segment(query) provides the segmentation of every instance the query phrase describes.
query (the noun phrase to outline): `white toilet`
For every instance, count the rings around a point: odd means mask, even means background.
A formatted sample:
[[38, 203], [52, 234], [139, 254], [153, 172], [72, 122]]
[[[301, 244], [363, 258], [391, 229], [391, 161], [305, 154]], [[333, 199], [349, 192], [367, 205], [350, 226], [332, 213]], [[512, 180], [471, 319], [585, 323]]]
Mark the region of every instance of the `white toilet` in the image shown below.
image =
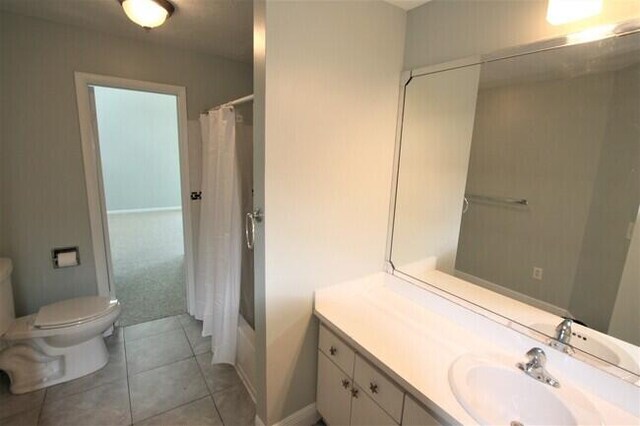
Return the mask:
[[74, 298], [42, 307], [38, 313], [15, 319], [11, 280], [12, 264], [10, 259], [0, 258], [0, 369], [9, 375], [11, 382], [10, 391], [15, 394], [25, 393], [75, 379], [93, 372], [103, 367], [108, 362], [108, 354], [102, 334], [111, 327], [120, 314], [121, 307], [118, 301], [98, 296]]

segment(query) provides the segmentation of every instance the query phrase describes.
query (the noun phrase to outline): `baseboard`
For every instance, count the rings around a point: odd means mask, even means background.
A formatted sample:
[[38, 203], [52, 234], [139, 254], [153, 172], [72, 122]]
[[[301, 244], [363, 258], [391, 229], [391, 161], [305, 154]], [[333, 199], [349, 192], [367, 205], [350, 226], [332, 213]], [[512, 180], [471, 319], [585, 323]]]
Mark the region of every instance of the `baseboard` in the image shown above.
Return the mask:
[[256, 391], [251, 382], [248, 378], [247, 375], [242, 368], [240, 364], [235, 364], [235, 368], [240, 378], [251, 397], [254, 403], [256, 403]]
[[111, 210], [107, 210], [107, 214], [111, 215], [116, 214], [120, 214], [143, 213], [157, 212], [168, 211], [177, 211], [183, 208], [180, 206], [172, 206], [168, 207], [147, 208], [137, 209], [133, 209]]
[[317, 411], [315, 402], [301, 409], [282, 420], [273, 425], [276, 426], [312, 426], [319, 420], [321, 416]]

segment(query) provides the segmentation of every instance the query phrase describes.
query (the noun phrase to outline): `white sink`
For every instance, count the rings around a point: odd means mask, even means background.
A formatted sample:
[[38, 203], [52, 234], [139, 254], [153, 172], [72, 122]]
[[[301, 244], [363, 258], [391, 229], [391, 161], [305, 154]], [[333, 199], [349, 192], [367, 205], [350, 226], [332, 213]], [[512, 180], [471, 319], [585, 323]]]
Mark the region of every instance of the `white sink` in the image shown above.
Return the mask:
[[464, 355], [455, 361], [449, 371], [449, 380], [453, 393], [464, 408], [475, 420], [484, 425], [598, 425], [602, 424], [600, 416], [591, 402], [578, 390], [560, 380], [560, 387], [556, 388], [538, 381], [527, 375], [516, 367], [516, 361], [497, 356]]

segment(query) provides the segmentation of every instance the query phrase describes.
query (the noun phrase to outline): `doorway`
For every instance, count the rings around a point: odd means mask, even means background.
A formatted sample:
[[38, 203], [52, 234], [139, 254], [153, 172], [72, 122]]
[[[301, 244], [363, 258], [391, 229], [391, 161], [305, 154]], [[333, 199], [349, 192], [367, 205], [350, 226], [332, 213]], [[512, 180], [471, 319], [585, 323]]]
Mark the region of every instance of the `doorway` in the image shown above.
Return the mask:
[[[98, 81], [90, 76], [76, 76], [84, 80], [77, 85], [81, 126], [84, 111], [84, 125], [90, 130], [87, 148], [83, 137], [83, 150], [91, 151], [85, 161], [88, 194], [91, 190], [92, 183], [96, 183], [97, 197], [89, 200], [90, 210], [94, 210], [91, 220], [100, 222], [92, 230], [98, 282], [105, 281], [109, 296], [118, 298], [123, 307], [119, 325], [131, 325], [188, 312], [191, 304], [189, 293], [192, 274], [190, 216], [189, 205], [185, 196], [188, 173], [184, 135], [185, 125], [180, 109], [184, 106], [183, 92], [143, 82]], [[104, 263], [104, 276], [100, 277], [99, 263]]]

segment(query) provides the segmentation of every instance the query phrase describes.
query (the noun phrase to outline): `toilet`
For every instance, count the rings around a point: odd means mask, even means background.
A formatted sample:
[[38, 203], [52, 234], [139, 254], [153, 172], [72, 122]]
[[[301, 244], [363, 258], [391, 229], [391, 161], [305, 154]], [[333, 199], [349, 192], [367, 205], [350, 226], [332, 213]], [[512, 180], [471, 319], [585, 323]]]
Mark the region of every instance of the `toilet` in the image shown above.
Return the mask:
[[7, 373], [11, 382], [10, 391], [15, 394], [21, 394], [75, 379], [96, 371], [103, 367], [108, 361], [108, 353], [102, 334], [111, 327], [121, 313], [121, 307], [119, 302], [108, 297], [97, 296], [73, 298], [41, 307], [38, 313], [15, 319], [13, 294], [11, 282], [12, 264], [10, 259], [0, 257], [0, 369]]

